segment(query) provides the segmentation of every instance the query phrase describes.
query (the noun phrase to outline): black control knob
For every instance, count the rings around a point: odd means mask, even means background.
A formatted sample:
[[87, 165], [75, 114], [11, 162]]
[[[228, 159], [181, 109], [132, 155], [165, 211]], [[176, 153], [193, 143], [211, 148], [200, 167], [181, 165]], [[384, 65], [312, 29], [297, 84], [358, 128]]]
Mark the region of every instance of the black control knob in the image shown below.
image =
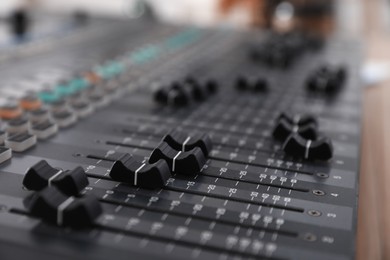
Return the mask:
[[185, 175], [192, 175], [198, 173], [206, 162], [206, 159], [204, 155], [202, 150], [198, 147], [193, 148], [192, 150], [186, 151], [179, 151], [172, 148], [167, 142], [162, 142], [158, 147], [154, 149], [149, 159], [149, 163], [155, 163], [160, 160], [164, 160], [168, 163], [169, 167], [173, 173], [177, 173]]
[[331, 141], [329, 138], [323, 137], [316, 140], [307, 140], [296, 134], [294, 135], [290, 135], [286, 140], [283, 145], [283, 149], [285, 153], [295, 157], [303, 158], [309, 160], [317, 160], [326, 161], [332, 158], [333, 154], [333, 146]]
[[198, 101], [201, 101], [207, 98], [209, 94], [208, 91], [205, 86], [200, 85], [196, 80], [192, 79], [188, 80], [186, 80], [183, 84], [184, 88], [188, 88], [191, 93], [194, 99]]
[[204, 82], [205, 87], [208, 89], [209, 93], [214, 94], [218, 91], [219, 86], [217, 81], [213, 79], [209, 79]]
[[237, 77], [235, 84], [236, 89], [241, 90], [251, 90], [255, 92], [264, 92], [268, 91], [268, 82], [266, 79], [262, 78], [252, 78], [252, 79], [242, 76], [238, 76], [240, 77]]
[[217, 81], [213, 79], [202, 79], [200, 78], [196, 79], [195, 77], [189, 76], [184, 80], [187, 82], [191, 83], [196, 84], [199, 86], [209, 94], [215, 94], [217, 91], [219, 86]]
[[189, 151], [194, 148], [199, 147], [202, 151], [206, 158], [212, 149], [212, 142], [208, 134], [202, 133], [188, 134], [184, 132], [176, 130], [173, 130], [164, 137], [163, 141], [167, 142], [171, 147], [178, 151]]
[[317, 127], [314, 123], [310, 123], [305, 125], [299, 126], [301, 125], [293, 125], [288, 121], [285, 119], [280, 119], [276, 126], [273, 130], [273, 137], [278, 140], [283, 141], [284, 141], [292, 134], [298, 134], [304, 138], [310, 140], [316, 140], [317, 136]]
[[236, 89], [240, 90], [244, 90], [248, 89], [250, 84], [249, 83], [246, 77], [242, 76], [238, 76], [240, 77], [237, 77], [235, 84]]
[[168, 104], [168, 102], [169, 88], [165, 87], [159, 87], [154, 93], [154, 100], [159, 103], [164, 104]]
[[260, 78], [256, 79], [253, 83], [253, 90], [259, 92], [266, 92], [268, 89], [268, 84], [267, 80], [266, 80], [263, 78]]
[[32, 190], [38, 191], [43, 189], [49, 186], [54, 186], [58, 188], [61, 192], [67, 195], [77, 195], [89, 184], [88, 179], [85, 172], [82, 167], [78, 167], [72, 170], [63, 171], [52, 167], [44, 160], [42, 160], [30, 168], [25, 175], [23, 180], [23, 184], [27, 189]]
[[127, 183], [136, 186], [143, 188], [151, 189], [160, 188], [164, 186], [171, 174], [170, 169], [167, 163], [163, 160], [159, 160], [152, 164], [139, 162], [133, 158], [130, 154], [125, 154], [115, 161], [110, 171], [110, 177], [114, 180]]
[[180, 83], [173, 83], [171, 87], [163, 87], [157, 90], [154, 95], [154, 99], [158, 102], [164, 105], [180, 106], [184, 106], [188, 105], [191, 101], [192, 97], [191, 98], [191, 94], [189, 91], [182, 88]]
[[169, 86], [161, 87], [155, 91], [154, 96], [154, 100], [160, 103], [165, 105], [184, 106], [188, 105], [194, 101], [202, 101], [207, 98], [212, 94], [216, 92], [218, 88], [217, 82], [213, 80], [204, 80], [196, 79], [192, 77], [187, 77], [186, 79], [174, 82]]
[[312, 115], [306, 114], [296, 114], [294, 115], [284, 112], [282, 113], [281, 113], [277, 119], [278, 121], [282, 119], [286, 120], [287, 121], [291, 124], [294, 125], [303, 126], [311, 124], [318, 125], [317, 119]]
[[306, 86], [308, 90], [314, 92], [332, 94], [339, 91], [342, 87], [346, 79], [346, 71], [344, 67], [334, 68], [327, 66], [323, 66], [316, 70], [311, 73], [307, 79]]
[[27, 198], [24, 202], [26, 207], [32, 215], [38, 217], [47, 222], [60, 226], [85, 227], [93, 225], [95, 219], [99, 217], [102, 212], [102, 208], [100, 202], [93, 196], [86, 196], [79, 198], [70, 196], [70, 197], [62, 193], [56, 187], [48, 187]]

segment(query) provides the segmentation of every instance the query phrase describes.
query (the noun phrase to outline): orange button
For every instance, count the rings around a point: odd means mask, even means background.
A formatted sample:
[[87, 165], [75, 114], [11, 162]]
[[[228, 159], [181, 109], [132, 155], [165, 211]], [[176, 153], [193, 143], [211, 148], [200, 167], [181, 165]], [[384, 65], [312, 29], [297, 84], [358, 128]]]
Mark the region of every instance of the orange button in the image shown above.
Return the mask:
[[19, 101], [20, 106], [25, 110], [26, 110], [30, 111], [39, 109], [42, 105], [41, 101], [35, 97], [25, 97]]
[[14, 105], [16, 106], [8, 106], [0, 107], [0, 118], [7, 120], [14, 119], [20, 117], [22, 114], [22, 109], [18, 106]]
[[101, 80], [100, 76], [92, 72], [87, 72], [89, 73], [85, 73], [84, 75], [87, 79], [87, 80], [93, 84], [99, 83]]

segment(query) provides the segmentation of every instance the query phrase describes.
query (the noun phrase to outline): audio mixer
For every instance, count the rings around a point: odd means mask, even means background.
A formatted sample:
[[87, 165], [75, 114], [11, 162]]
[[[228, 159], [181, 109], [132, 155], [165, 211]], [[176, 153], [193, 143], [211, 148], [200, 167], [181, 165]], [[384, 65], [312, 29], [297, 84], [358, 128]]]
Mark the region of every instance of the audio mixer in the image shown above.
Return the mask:
[[147, 20], [121, 21], [105, 19], [90, 19], [88, 26], [65, 35], [0, 53], [0, 119], [0, 259], [294, 259], [353, 259], [355, 250], [360, 143], [361, 85], [359, 78], [360, 49], [358, 41], [338, 35], [323, 39], [300, 32], [285, 33], [207, 29], [162, 24]]

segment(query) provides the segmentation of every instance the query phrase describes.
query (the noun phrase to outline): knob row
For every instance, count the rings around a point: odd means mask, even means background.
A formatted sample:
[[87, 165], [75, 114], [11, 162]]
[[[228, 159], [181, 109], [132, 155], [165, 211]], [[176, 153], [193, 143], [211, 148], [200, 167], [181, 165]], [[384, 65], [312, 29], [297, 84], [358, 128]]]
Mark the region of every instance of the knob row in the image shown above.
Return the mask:
[[[153, 150], [148, 161], [144, 162], [139, 161], [129, 154], [123, 154], [116, 158], [110, 158], [109, 160], [114, 162], [110, 170], [110, 177], [114, 180], [126, 183], [138, 187], [150, 189], [158, 188], [164, 186], [166, 182], [172, 173], [191, 175], [198, 173], [202, 168], [206, 161], [206, 159], [212, 148], [212, 143], [210, 137], [202, 133], [189, 134], [175, 130], [167, 134], [157, 148]], [[67, 195], [76, 195], [82, 191], [88, 184], [88, 179], [86, 174], [82, 167], [78, 167], [72, 170], [64, 170], [55, 168], [48, 164], [46, 161], [42, 160], [28, 169], [23, 180], [23, 186], [30, 190], [38, 191], [48, 187], [54, 186], [63, 193]]]
[[317, 69], [311, 72], [307, 79], [306, 84], [307, 89], [311, 92], [318, 93], [333, 94], [339, 92], [342, 88], [345, 82], [347, 77], [347, 73], [344, 67], [321, 66]]
[[217, 91], [218, 86], [216, 82], [212, 80], [199, 80], [189, 77], [181, 81], [174, 82], [168, 86], [161, 87], [154, 93], [154, 97], [155, 101], [159, 103], [164, 105], [181, 106], [186, 106], [195, 101], [202, 101], [206, 99]]
[[102, 208], [100, 203], [96, 197], [90, 195], [81, 197], [71, 196], [65, 195], [54, 186], [52, 187], [47, 187], [40, 191], [35, 193], [24, 200], [24, 204], [30, 213], [46, 222], [54, 224], [58, 226], [68, 226], [81, 228], [91, 226], [94, 222], [102, 213]]
[[318, 129], [318, 123], [314, 116], [310, 115], [295, 115], [293, 116], [283, 112], [277, 119], [276, 125], [273, 130], [273, 137], [283, 143], [282, 148], [285, 153], [292, 156], [309, 160], [316, 160], [327, 161], [333, 157], [333, 146], [331, 140], [324, 136], [320, 136]]
[[243, 76], [238, 76], [235, 83], [235, 88], [238, 90], [242, 91], [246, 91], [250, 90], [254, 92], [267, 92], [269, 88], [269, 85], [267, 80], [263, 78], [250, 78]]
[[256, 62], [261, 62], [271, 67], [284, 68], [288, 67], [294, 63], [302, 54], [308, 51], [313, 50], [319, 49], [323, 44], [322, 39], [313, 35], [306, 34], [297, 32], [288, 32], [290, 33], [278, 34], [274, 33], [269, 36], [267, 40], [262, 43], [261, 45], [254, 48], [253, 49], [250, 54], [251, 59]]
[[138, 162], [135, 158], [128, 154], [124, 154], [120, 158], [116, 158], [110, 172], [110, 177], [117, 181], [128, 183], [128, 184], [144, 188], [158, 188], [164, 186], [166, 182], [172, 173], [187, 175], [193, 175], [199, 172], [206, 162], [206, 159], [212, 148], [212, 143], [210, 137], [206, 134], [201, 133], [189, 134], [181, 131], [173, 130], [164, 137], [159, 145], [152, 152], [147, 162]]

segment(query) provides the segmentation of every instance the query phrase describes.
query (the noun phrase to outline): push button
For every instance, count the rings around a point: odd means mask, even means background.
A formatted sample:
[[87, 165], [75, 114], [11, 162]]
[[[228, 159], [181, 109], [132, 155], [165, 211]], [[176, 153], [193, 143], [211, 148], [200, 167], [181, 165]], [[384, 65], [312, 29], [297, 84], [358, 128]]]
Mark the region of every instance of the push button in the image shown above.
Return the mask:
[[42, 103], [37, 97], [33, 95], [29, 95], [24, 97], [19, 101], [20, 107], [27, 111], [31, 111], [36, 110], [42, 107]]
[[22, 114], [22, 110], [18, 105], [14, 104], [9, 104], [0, 107], [0, 118], [5, 120], [9, 120], [17, 118], [21, 116]]
[[0, 145], [3, 145], [7, 135], [6, 132], [5, 132], [1, 130], [0, 131]]
[[88, 98], [92, 103], [95, 107], [103, 107], [109, 104], [109, 100], [102, 92], [98, 91], [93, 91], [89, 93]]
[[45, 108], [41, 107], [41, 108], [31, 111], [29, 111], [28, 116], [32, 122], [40, 122], [44, 121], [49, 120], [50, 115], [48, 110]]
[[22, 152], [36, 145], [37, 139], [35, 135], [31, 135], [27, 133], [21, 133], [12, 136], [5, 140], [5, 146], [11, 149], [15, 152]]
[[0, 146], [0, 164], [1, 164], [6, 161], [12, 158], [12, 150], [9, 148], [4, 147]]
[[34, 123], [31, 128], [30, 133], [37, 136], [38, 139], [46, 139], [54, 135], [58, 132], [58, 128], [57, 124], [49, 122], [48, 120], [43, 122]]
[[47, 104], [50, 104], [58, 101], [62, 98], [61, 97], [56, 91], [50, 90], [44, 90], [38, 94], [39, 99], [43, 102]]
[[93, 112], [93, 109], [91, 105], [87, 102], [83, 100], [79, 100], [72, 102], [71, 106], [73, 110], [77, 115], [78, 117], [83, 118], [87, 117], [89, 115]]
[[56, 113], [61, 112], [65, 110], [68, 110], [69, 108], [67, 102], [64, 100], [62, 99], [55, 102], [52, 102], [50, 105], [50, 109], [52, 113]]
[[9, 134], [21, 133], [26, 132], [29, 130], [30, 124], [29, 120], [27, 118], [23, 117], [18, 117], [20, 118], [13, 119], [8, 121], [6, 129]]
[[52, 114], [53, 120], [57, 123], [60, 128], [65, 128], [70, 126], [76, 123], [77, 119], [76, 115], [70, 111], [64, 110], [65, 111], [55, 112]]

